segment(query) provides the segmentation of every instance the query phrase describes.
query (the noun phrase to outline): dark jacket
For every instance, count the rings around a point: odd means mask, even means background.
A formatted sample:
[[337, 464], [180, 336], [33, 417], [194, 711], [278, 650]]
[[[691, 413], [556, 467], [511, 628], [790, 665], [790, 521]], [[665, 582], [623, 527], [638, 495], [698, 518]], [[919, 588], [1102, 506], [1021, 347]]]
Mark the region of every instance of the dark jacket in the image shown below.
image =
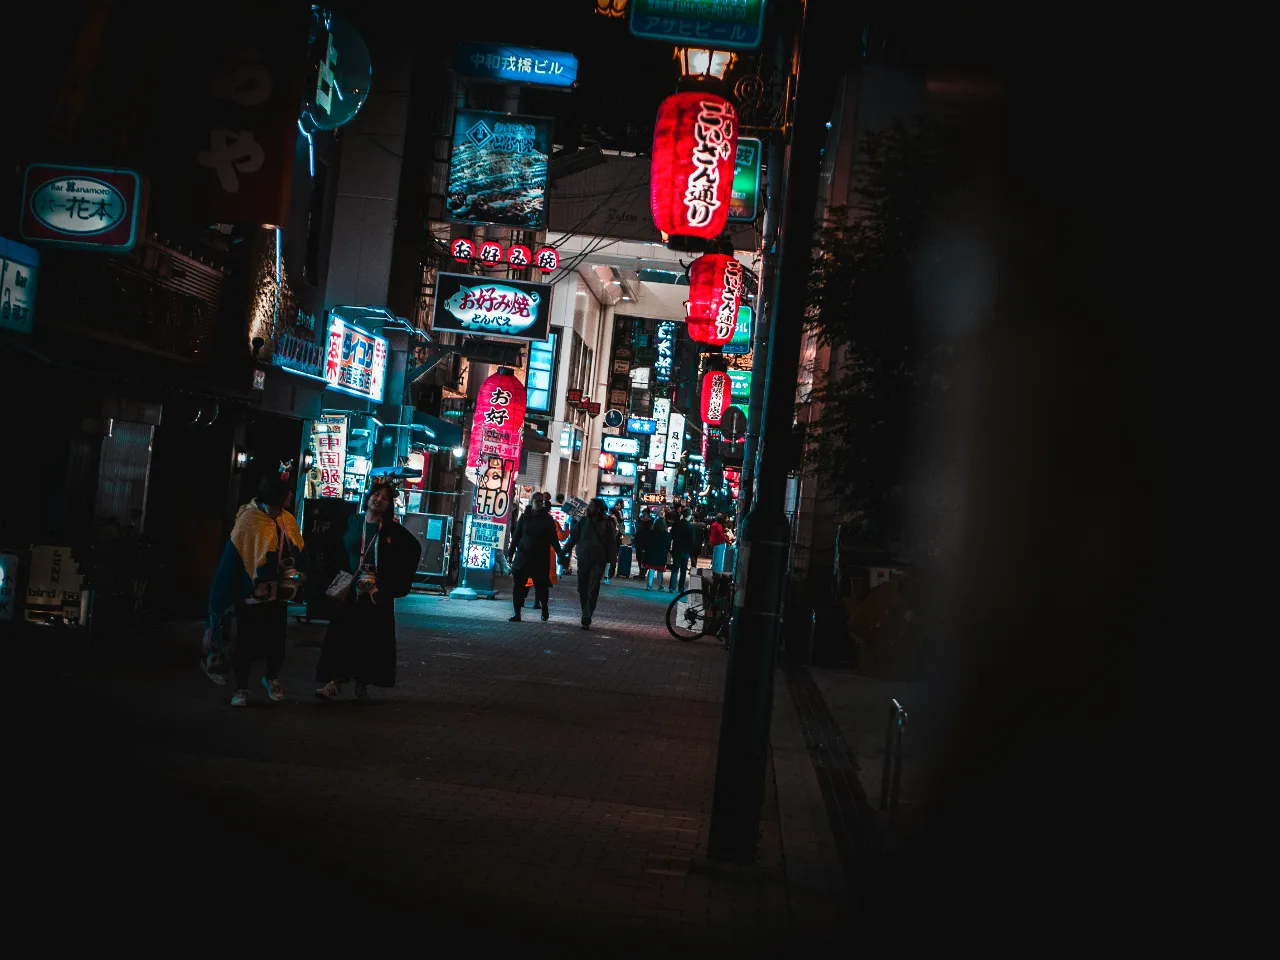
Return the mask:
[[676, 520], [671, 527], [671, 553], [676, 554], [683, 554], [690, 555], [694, 553], [695, 545], [695, 532], [691, 523], [682, 518]]
[[[380, 528], [376, 554], [377, 563], [376, 570], [379, 592], [396, 598], [406, 596], [410, 592], [421, 555], [421, 545], [416, 537], [395, 520], [384, 520]], [[343, 568], [350, 573], [355, 573], [360, 561], [360, 549], [365, 520], [364, 512], [359, 512], [349, 518], [343, 538]], [[366, 541], [371, 563], [375, 555]]]
[[550, 562], [549, 551], [560, 546], [556, 522], [549, 512], [544, 510], [527, 510], [521, 517], [517, 524], [510, 548], [513, 568], [524, 568], [529, 560], [536, 558], [543, 558], [543, 562]]
[[633, 545], [640, 562], [643, 563], [643, 552], [647, 545], [648, 539], [653, 528], [654, 521], [649, 517], [643, 516], [635, 522], [635, 532], [633, 538]]
[[616, 554], [617, 535], [613, 519], [606, 515], [593, 522], [588, 516], [573, 520], [570, 538], [563, 544], [562, 553], [566, 558], [576, 546], [580, 571], [595, 566], [602, 566], [612, 561]]
[[671, 536], [664, 520], [658, 519], [654, 524], [645, 541], [643, 549], [644, 565], [651, 568], [668, 566], [667, 558], [671, 545]]
[[614, 513], [610, 512], [609, 517], [613, 524], [614, 538], [610, 551], [609, 562], [617, 562], [619, 552], [624, 534], [624, 519], [620, 513]]

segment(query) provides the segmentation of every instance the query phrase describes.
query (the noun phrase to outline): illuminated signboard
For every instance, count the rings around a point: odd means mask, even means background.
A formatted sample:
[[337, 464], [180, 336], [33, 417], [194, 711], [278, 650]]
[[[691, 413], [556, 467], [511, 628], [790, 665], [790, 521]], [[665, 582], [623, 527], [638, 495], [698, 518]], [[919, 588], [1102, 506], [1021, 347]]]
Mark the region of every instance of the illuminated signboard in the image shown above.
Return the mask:
[[301, 129], [307, 134], [338, 129], [351, 121], [366, 102], [371, 86], [372, 66], [367, 46], [356, 29], [339, 15], [313, 7], [311, 31], [311, 40], [316, 81], [313, 94], [304, 106], [299, 123]]
[[438, 273], [432, 329], [487, 336], [533, 341], [546, 341], [548, 336], [552, 285], [508, 279], [497, 281], [471, 275]]
[[761, 44], [764, 16], [765, 0], [633, 0], [630, 30], [637, 37], [667, 42], [680, 46], [701, 45], [723, 50], [753, 50]]
[[739, 138], [736, 149], [734, 173], [731, 190], [728, 220], [732, 221], [751, 222], [757, 218], [759, 184], [761, 164], [761, 140], [752, 138]]
[[39, 250], [0, 237], [0, 328], [30, 334], [32, 327], [32, 313], [35, 301], [39, 261]]
[[24, 239], [54, 246], [122, 253], [133, 249], [142, 230], [145, 208], [144, 183], [139, 174], [130, 170], [56, 165], [33, 163], [25, 172], [20, 233]]
[[731, 355], [743, 355], [751, 352], [751, 340], [752, 336], [754, 311], [749, 305], [741, 304], [738, 311], [735, 329], [732, 339], [722, 347], [722, 354]]
[[498, 82], [545, 86], [568, 90], [577, 82], [578, 61], [572, 53], [508, 46], [490, 43], [464, 42], [455, 47], [454, 68], [460, 75]]
[[750, 395], [751, 377], [751, 371], [735, 370], [727, 371], [732, 385], [731, 392], [732, 399], [748, 399]]
[[670, 382], [672, 370], [675, 331], [676, 323], [669, 321], [663, 321], [658, 324], [656, 337], [657, 357], [653, 367], [657, 383]]
[[[636, 438], [608, 436], [603, 438], [602, 447], [603, 451], [624, 456], [638, 456], [641, 442]], [[620, 462], [619, 467], [623, 466]]]
[[670, 413], [665, 453], [665, 461], [669, 464], [678, 464], [683, 448], [685, 429], [685, 418], [683, 414], [676, 412]]
[[313, 453], [313, 460], [308, 482], [308, 496], [341, 499], [344, 493], [344, 478], [347, 446], [346, 441], [347, 419], [343, 414], [324, 414], [320, 420], [313, 422], [311, 446]]
[[637, 474], [637, 464], [632, 461], [618, 461], [615, 466], [615, 473], [620, 476], [626, 478], [634, 478]]
[[650, 436], [656, 434], [658, 427], [656, 419], [636, 417], [632, 416], [627, 419], [626, 431], [629, 433]]
[[665, 459], [665, 453], [667, 441], [667, 429], [670, 410], [670, 399], [660, 397], [653, 400], [653, 412], [658, 428], [656, 434], [650, 438], [648, 458], [649, 469], [662, 470]]
[[376, 403], [383, 403], [388, 355], [388, 341], [365, 330], [346, 320], [336, 310], [331, 312], [331, 318], [325, 364], [325, 377], [331, 389]]
[[530, 229], [545, 229], [547, 192], [554, 120], [459, 108], [456, 115], [445, 202], [445, 218], [454, 222], [495, 224]]

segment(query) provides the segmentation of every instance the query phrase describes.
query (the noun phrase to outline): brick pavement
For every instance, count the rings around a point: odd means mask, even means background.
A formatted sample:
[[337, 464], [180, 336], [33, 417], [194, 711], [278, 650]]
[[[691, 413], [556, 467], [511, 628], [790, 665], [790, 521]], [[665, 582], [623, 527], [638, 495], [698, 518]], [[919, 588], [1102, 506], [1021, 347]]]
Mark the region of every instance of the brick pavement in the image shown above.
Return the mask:
[[[46, 819], [59, 821], [58, 841], [108, 888], [122, 861], [142, 875], [130, 900], [189, 903], [194, 891], [230, 888], [251, 899], [292, 903], [318, 921], [409, 909], [437, 930], [455, 930], [480, 943], [576, 943], [618, 953], [684, 946], [768, 953], [796, 941], [772, 768], [757, 865], [745, 869], [709, 864], [705, 855], [726, 655], [718, 641], [678, 642], [661, 622], [670, 594], [649, 594], [633, 579], [604, 587], [592, 631], [579, 629], [575, 578], [565, 577], [551, 595], [552, 622], [508, 623], [510, 600], [468, 602], [416, 595], [399, 602], [398, 684], [368, 706], [317, 701], [313, 679], [319, 625], [294, 625], [283, 679], [289, 699], [272, 705], [256, 687], [254, 708], [235, 712], [192, 664], [188, 648], [166, 662], [63, 677], [68, 736], [59, 751], [37, 759]], [[796, 782], [795, 764], [788, 760], [787, 783]]]

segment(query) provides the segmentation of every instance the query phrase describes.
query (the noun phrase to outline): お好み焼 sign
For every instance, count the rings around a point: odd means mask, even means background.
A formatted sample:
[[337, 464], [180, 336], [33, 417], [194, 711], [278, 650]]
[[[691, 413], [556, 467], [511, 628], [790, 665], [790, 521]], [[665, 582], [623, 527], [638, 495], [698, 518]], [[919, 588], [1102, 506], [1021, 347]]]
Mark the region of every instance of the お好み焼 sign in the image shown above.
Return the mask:
[[43, 164], [29, 165], [25, 175], [20, 233], [24, 239], [47, 245], [122, 253], [132, 250], [142, 229], [145, 213], [145, 188], [142, 176], [130, 170]]
[[543, 341], [548, 335], [551, 285], [507, 279], [490, 281], [478, 276], [440, 273], [437, 278], [436, 303], [433, 320], [434, 329], [483, 336]]

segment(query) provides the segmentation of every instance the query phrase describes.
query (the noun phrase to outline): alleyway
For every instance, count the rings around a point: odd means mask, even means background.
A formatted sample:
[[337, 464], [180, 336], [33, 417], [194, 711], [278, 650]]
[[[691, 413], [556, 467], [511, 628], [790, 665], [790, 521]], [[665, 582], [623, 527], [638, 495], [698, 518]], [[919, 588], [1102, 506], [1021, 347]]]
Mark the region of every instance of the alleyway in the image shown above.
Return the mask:
[[[68, 715], [60, 742], [35, 760], [50, 837], [30, 866], [46, 882], [91, 891], [91, 911], [158, 909], [172, 918], [244, 912], [247, 924], [324, 940], [326, 929], [361, 931], [370, 912], [392, 911], [420, 919], [426, 931], [459, 931], [471, 945], [577, 941], [614, 952], [681, 945], [773, 951], [803, 935], [788, 888], [774, 769], [770, 768], [758, 866], [749, 869], [714, 867], [704, 860], [727, 653], [717, 641], [675, 642], [661, 621], [670, 595], [646, 593], [633, 579], [605, 587], [592, 631], [579, 629], [575, 579], [567, 576], [553, 592], [551, 622], [508, 623], [510, 600], [467, 602], [415, 595], [400, 602], [398, 684], [369, 705], [321, 702], [312, 695], [321, 626], [291, 624], [283, 704], [271, 704], [259, 686], [251, 710], [229, 709], [229, 690], [208, 683], [185, 648], [162, 664], [114, 666], [65, 678], [57, 694]], [[845, 905], [832, 902], [819, 911], [838, 918]], [[821, 810], [813, 792], [798, 805]], [[805, 857], [821, 846], [808, 837]]]

